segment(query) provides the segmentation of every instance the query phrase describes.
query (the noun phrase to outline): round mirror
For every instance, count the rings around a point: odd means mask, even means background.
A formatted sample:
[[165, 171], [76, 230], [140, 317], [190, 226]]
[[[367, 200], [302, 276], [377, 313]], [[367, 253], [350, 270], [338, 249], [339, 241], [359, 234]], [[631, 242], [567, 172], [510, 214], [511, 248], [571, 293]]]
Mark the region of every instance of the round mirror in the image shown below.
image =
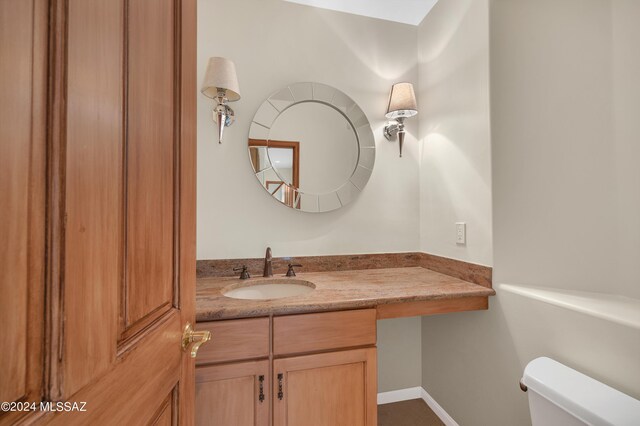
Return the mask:
[[308, 212], [324, 212], [334, 210], [350, 203], [365, 186], [371, 174], [375, 159], [375, 147], [373, 134], [366, 116], [354, 101], [337, 89], [318, 83], [298, 83], [280, 90], [267, 99], [258, 110], [251, 125], [248, 145], [251, 164], [259, 182], [270, 195], [288, 207]]

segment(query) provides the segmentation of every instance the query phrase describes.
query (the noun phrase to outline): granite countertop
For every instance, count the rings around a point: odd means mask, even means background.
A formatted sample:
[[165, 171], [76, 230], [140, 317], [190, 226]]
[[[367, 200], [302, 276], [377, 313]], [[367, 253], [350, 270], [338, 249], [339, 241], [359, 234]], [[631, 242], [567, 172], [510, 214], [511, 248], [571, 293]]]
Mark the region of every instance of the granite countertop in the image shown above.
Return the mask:
[[305, 273], [300, 273], [293, 279], [310, 281], [316, 286], [315, 290], [304, 295], [270, 300], [243, 300], [226, 297], [221, 292], [228, 286], [247, 285], [277, 278], [288, 279], [279, 274], [271, 278], [252, 278], [248, 280], [241, 280], [237, 278], [219, 277], [198, 278], [196, 296], [196, 321], [204, 321], [277, 315], [375, 307], [379, 305], [442, 299], [453, 299], [478, 296], [491, 296], [496, 294], [493, 289], [461, 280], [457, 278], [420, 267], [397, 268]]

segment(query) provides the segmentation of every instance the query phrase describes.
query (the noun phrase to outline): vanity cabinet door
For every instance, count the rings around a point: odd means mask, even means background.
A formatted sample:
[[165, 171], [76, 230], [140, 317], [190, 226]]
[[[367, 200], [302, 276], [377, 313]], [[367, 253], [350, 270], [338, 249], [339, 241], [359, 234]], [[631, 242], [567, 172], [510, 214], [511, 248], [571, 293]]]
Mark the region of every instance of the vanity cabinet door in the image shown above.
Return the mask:
[[195, 422], [196, 426], [268, 426], [270, 413], [270, 393], [269, 360], [200, 367], [196, 367], [196, 405]]
[[352, 350], [278, 359], [273, 361], [273, 392], [274, 426], [377, 426], [377, 403], [376, 348], [371, 348]]

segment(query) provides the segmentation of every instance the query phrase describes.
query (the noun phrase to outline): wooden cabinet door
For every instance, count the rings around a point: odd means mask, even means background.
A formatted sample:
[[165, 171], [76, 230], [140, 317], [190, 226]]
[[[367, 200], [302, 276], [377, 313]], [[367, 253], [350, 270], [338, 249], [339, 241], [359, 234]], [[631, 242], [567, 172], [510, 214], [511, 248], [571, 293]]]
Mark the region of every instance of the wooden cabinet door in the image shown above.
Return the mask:
[[273, 360], [273, 426], [377, 426], [377, 372], [375, 347], [345, 351], [326, 353]]
[[202, 367], [196, 368], [196, 412], [195, 417], [197, 426], [269, 426], [269, 421], [271, 400], [270, 395], [269, 360]]
[[[195, 321], [195, 216], [196, 0], [0, 0], [0, 137], [0, 187], [1, 273], [0, 319], [5, 330], [0, 335], [0, 395], [2, 399], [65, 402], [80, 411], [38, 411], [25, 414], [32, 423], [70, 425], [193, 424], [195, 361], [180, 346], [185, 323]], [[0, 416], [0, 424], [11, 424], [16, 420], [12, 413]]]

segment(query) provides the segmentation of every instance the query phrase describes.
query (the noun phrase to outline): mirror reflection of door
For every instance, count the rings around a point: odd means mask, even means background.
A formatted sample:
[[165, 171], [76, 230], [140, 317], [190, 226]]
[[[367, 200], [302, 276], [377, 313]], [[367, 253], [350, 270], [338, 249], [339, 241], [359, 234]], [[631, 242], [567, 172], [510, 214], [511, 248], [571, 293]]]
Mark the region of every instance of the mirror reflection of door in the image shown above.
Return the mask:
[[266, 181], [265, 186], [272, 196], [288, 206], [293, 206], [295, 193], [291, 187], [287, 185], [282, 181]]
[[[262, 183], [270, 194], [289, 207], [300, 208], [300, 200], [295, 204], [296, 195], [300, 185], [299, 178], [300, 173], [299, 158], [299, 149], [300, 143], [296, 141], [279, 141], [250, 139], [249, 142], [251, 160], [254, 170], [262, 170], [261, 164], [271, 164], [279, 180], [267, 179]], [[268, 149], [251, 149], [251, 147], [265, 147]], [[268, 154], [268, 158], [260, 158]]]

